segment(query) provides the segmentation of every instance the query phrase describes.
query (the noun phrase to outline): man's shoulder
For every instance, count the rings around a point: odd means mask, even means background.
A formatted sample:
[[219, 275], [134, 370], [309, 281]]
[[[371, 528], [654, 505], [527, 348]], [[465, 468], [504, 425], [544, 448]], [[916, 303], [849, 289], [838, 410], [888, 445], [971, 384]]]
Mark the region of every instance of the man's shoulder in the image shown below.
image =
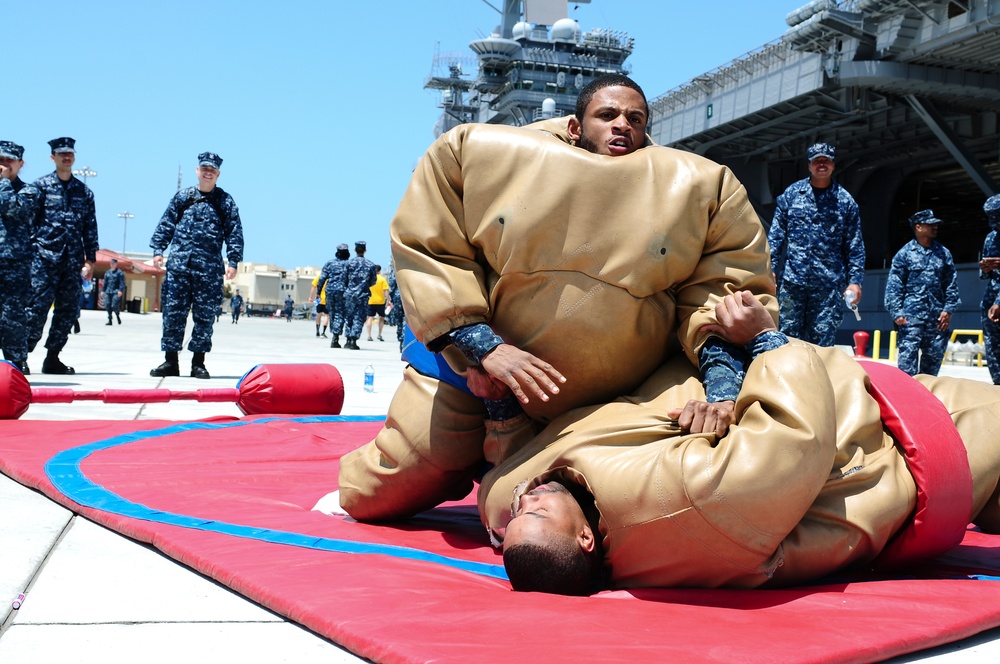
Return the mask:
[[49, 188], [56, 184], [58, 178], [55, 172], [53, 172], [42, 176], [35, 180], [33, 184], [36, 188], [41, 189]]

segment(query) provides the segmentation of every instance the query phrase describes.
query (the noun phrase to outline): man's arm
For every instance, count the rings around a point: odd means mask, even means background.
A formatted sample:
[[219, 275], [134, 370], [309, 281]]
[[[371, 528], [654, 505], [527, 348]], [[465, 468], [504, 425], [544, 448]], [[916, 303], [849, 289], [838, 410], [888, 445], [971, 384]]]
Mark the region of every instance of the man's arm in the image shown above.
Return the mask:
[[846, 211], [845, 221], [847, 233], [845, 239], [845, 253], [847, 269], [847, 278], [848, 288], [855, 292], [854, 304], [860, 303], [861, 297], [861, 288], [864, 279], [866, 254], [858, 205], [851, 199]]
[[244, 239], [241, 221], [238, 208], [231, 196], [227, 195], [226, 208], [227, 217], [224, 221], [225, 225], [225, 237], [227, 252], [227, 266], [225, 272], [225, 278], [230, 280], [235, 278], [237, 265], [243, 260], [244, 246]]
[[907, 324], [904, 315], [903, 303], [906, 277], [906, 268], [904, 254], [905, 246], [894, 257], [887, 277], [884, 298], [884, 305], [893, 321], [897, 324]]
[[154, 265], [159, 268], [163, 266], [163, 253], [170, 244], [173, 238], [176, 227], [179, 220], [178, 216], [178, 208], [180, 200], [180, 195], [176, 195], [171, 198], [165, 211], [155, 229], [150, 241], [150, 246], [154, 255]]
[[85, 262], [91, 264], [96, 261], [96, 253], [99, 248], [98, 227], [96, 217], [96, 211], [93, 193], [84, 185], [86, 196], [83, 218], [83, 230], [84, 258]]

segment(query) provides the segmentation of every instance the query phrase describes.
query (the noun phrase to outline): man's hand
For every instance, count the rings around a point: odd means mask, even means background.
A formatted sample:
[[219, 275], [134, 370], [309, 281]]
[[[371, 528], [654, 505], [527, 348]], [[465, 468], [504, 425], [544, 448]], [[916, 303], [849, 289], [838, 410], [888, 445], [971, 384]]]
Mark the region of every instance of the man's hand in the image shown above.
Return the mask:
[[951, 313], [946, 311], [942, 311], [939, 316], [938, 323], [937, 327], [939, 331], [945, 331], [949, 329], [951, 317]]
[[1000, 257], [983, 257], [979, 263], [979, 267], [985, 272], [989, 272], [995, 269], [1000, 269]]
[[989, 308], [987, 315], [989, 319], [994, 322], [1000, 322], [1000, 306], [994, 304]]
[[559, 389], [555, 382], [564, 383], [566, 378], [549, 364], [529, 353], [509, 344], [500, 344], [486, 355], [482, 360], [482, 368], [494, 379], [510, 388], [519, 401], [525, 404], [530, 402], [529, 393], [544, 401], [549, 401], [549, 394], [558, 394]]
[[762, 333], [777, 330], [769, 311], [748, 291], [738, 291], [725, 297], [716, 307], [716, 316], [718, 324], [705, 325], [701, 329], [712, 332], [734, 345], [745, 346]]
[[468, 367], [466, 375], [468, 388], [475, 396], [482, 399], [499, 400], [512, 393], [509, 387], [495, 379], [480, 367], [476, 366]]
[[153, 257], [153, 263], [154, 267], [159, 268], [163, 267], [164, 260], [162, 255], [158, 255]]
[[850, 284], [845, 290], [845, 297], [847, 292], [852, 291], [854, 292], [854, 296], [852, 304], [856, 305], [860, 304], [861, 299], [862, 295], [862, 290], [860, 285], [856, 284]]
[[666, 415], [676, 420], [681, 428], [692, 433], [715, 433], [717, 437], [722, 438], [726, 433], [729, 426], [735, 422], [734, 409], [735, 405], [733, 401], [725, 401], [713, 403], [692, 400], [687, 403], [683, 409], [671, 409]]
[[232, 266], [227, 266], [225, 272], [225, 276], [226, 280], [231, 280], [235, 279], [236, 273], [236, 268]]

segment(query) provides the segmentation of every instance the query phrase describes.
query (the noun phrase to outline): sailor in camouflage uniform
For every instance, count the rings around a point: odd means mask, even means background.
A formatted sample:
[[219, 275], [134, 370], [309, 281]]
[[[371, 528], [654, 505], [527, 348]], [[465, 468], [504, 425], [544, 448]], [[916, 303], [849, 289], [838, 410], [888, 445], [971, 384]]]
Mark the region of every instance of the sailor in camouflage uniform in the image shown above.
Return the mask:
[[395, 326], [397, 339], [400, 347], [400, 353], [403, 349], [403, 345], [405, 324], [405, 315], [402, 304], [402, 296], [397, 283], [394, 269], [391, 262], [386, 275], [386, 279], [389, 285], [391, 308], [386, 318], [387, 324]]
[[825, 143], [817, 143], [807, 149], [810, 177], [793, 183], [777, 198], [777, 205], [768, 236], [779, 301], [780, 330], [785, 334], [823, 346], [834, 346], [836, 332], [843, 319], [842, 299], [851, 291], [855, 305], [861, 301], [865, 254], [858, 207], [852, 196], [833, 179], [835, 148]]
[[374, 285], [377, 279], [376, 265], [364, 257], [366, 250], [366, 241], [359, 241], [355, 243], [356, 255], [347, 262], [347, 285], [345, 295], [345, 307], [346, 313], [345, 332], [347, 339], [344, 347], [348, 349], [360, 350], [357, 341], [361, 335], [368, 311], [368, 301], [370, 297], [370, 287]]
[[1000, 193], [988, 198], [983, 208], [991, 229], [985, 240], [981, 255], [980, 265], [980, 278], [987, 281], [981, 305], [982, 309], [982, 325], [987, 363], [993, 383], [1000, 386], [1000, 237], [997, 232], [1000, 227]]
[[941, 220], [935, 217], [932, 210], [923, 210], [909, 217], [909, 223], [916, 237], [902, 247], [893, 258], [886, 285], [884, 305], [894, 322], [897, 333], [897, 361], [899, 369], [911, 375], [920, 373], [937, 376], [946, 350], [951, 316], [960, 303], [956, 268], [950, 251], [935, 240]]
[[[162, 266], [165, 249], [170, 248], [162, 294], [163, 310], [163, 329], [160, 348], [165, 352], [165, 362], [149, 372], [154, 377], [180, 376], [178, 353], [182, 348], [188, 310], [195, 325], [187, 348], [193, 352], [191, 377], [206, 379], [211, 377], [205, 366], [205, 356], [212, 348], [213, 323], [222, 303], [223, 274], [230, 280], [235, 278], [237, 264], [242, 261], [244, 242], [239, 211], [232, 197], [216, 185], [223, 159], [211, 151], [198, 155], [198, 185], [181, 190], [171, 200], [150, 241], [156, 267]], [[229, 264], [224, 267], [221, 255], [223, 241]]]
[[347, 268], [350, 255], [348, 245], [341, 243], [337, 248], [334, 259], [327, 262], [322, 269], [319, 282], [325, 284], [326, 304], [332, 338], [330, 348], [342, 348], [338, 338], [344, 329], [346, 309], [345, 294], [347, 283]]
[[31, 373], [27, 365], [28, 341], [27, 312], [24, 306], [30, 297], [31, 239], [33, 221], [40, 203], [40, 193], [35, 187], [20, 180], [18, 174], [23, 165], [23, 147], [10, 141], [0, 141], [0, 348], [5, 359], [13, 363], [25, 374]]
[[28, 347], [31, 352], [41, 338], [49, 308], [53, 306], [53, 316], [45, 346], [48, 351], [42, 367], [42, 374], [75, 374], [74, 368], [61, 362], [59, 355], [79, 314], [82, 292], [80, 273], [84, 264], [93, 265], [99, 245], [93, 192], [82, 182], [73, 176], [72, 167], [75, 161], [75, 140], [67, 136], [49, 141], [56, 170], [36, 181], [35, 186], [41, 192], [42, 202], [35, 217], [34, 250], [31, 271], [32, 296], [27, 308], [29, 333]]
[[112, 314], [113, 312], [119, 325], [121, 324], [120, 311], [120, 305], [125, 286], [125, 276], [123, 271], [119, 268], [117, 259], [112, 258], [110, 263], [112, 267], [104, 274], [102, 289], [104, 296], [105, 309], [108, 316], [107, 326], [112, 325]]

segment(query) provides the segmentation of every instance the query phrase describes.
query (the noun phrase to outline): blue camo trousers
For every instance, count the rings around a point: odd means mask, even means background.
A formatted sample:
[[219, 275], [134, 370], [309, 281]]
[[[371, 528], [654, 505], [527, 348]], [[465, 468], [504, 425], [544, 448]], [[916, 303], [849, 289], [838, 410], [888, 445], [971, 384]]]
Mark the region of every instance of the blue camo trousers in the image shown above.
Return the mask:
[[370, 291], [366, 289], [363, 293], [352, 294], [350, 293], [345, 293], [345, 308], [346, 312], [345, 331], [347, 337], [357, 339], [361, 336], [364, 324], [367, 319], [368, 300], [370, 296]]
[[4, 359], [19, 363], [27, 360], [28, 348], [27, 312], [24, 304], [28, 296], [27, 287], [30, 283], [30, 263], [26, 260], [13, 260], [1, 259], [0, 264], [0, 344]]
[[843, 319], [843, 306], [841, 300], [841, 293], [834, 291], [824, 292], [816, 288], [791, 283], [785, 280], [778, 290], [779, 314], [779, 329], [783, 334], [822, 346], [834, 346], [836, 333]]
[[161, 342], [161, 350], [167, 352], [181, 350], [189, 310], [194, 324], [188, 347], [189, 351], [206, 353], [211, 351], [213, 326], [222, 301], [223, 272], [214, 270], [210, 273], [191, 271], [168, 271], [162, 288], [163, 314], [163, 328]]
[[50, 306], [54, 307], [52, 320], [44, 347], [50, 350], [58, 352], [65, 346], [74, 323], [79, 317], [82, 294], [82, 285], [80, 276], [81, 262], [64, 260], [60, 262], [51, 262], [36, 253], [31, 264], [31, 300], [26, 308], [28, 321], [28, 350], [33, 351], [41, 337]]
[[912, 376], [918, 373], [936, 376], [939, 372], [947, 348], [948, 336], [948, 330], [943, 331], [937, 330], [937, 321], [911, 321], [907, 325], [895, 326], [897, 333], [897, 364], [899, 369]]
[[346, 312], [345, 295], [343, 291], [337, 292], [327, 290], [326, 293], [326, 300], [327, 312], [329, 319], [329, 328], [332, 334], [338, 336], [343, 333], [345, 326], [345, 316]]
[[1000, 324], [992, 322], [987, 316], [988, 308], [983, 311], [982, 320], [982, 328], [984, 336], [985, 353], [984, 353], [993, 384], [1000, 385]]
[[117, 316], [119, 311], [121, 297], [116, 294], [106, 293], [105, 296], [105, 309], [108, 315], [109, 323], [112, 319], [112, 312]]

